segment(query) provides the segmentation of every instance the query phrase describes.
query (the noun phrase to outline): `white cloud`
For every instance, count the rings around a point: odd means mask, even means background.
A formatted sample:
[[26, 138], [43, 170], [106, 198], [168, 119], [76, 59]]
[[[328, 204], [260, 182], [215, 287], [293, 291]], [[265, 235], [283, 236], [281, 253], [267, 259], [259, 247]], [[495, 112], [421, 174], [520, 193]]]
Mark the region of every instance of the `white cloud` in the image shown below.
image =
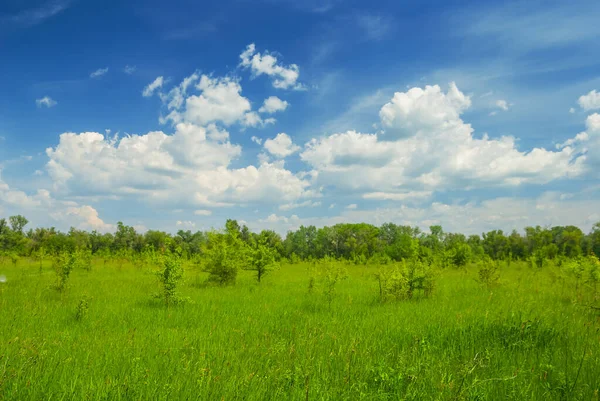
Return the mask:
[[600, 115], [599, 113], [595, 113], [593, 114], [588, 116], [586, 120], [586, 126], [589, 132], [599, 133], [600, 131]]
[[114, 226], [110, 224], [106, 224], [101, 218], [100, 220], [97, 210], [92, 207], [88, 205], [83, 206], [75, 206], [67, 208], [65, 212], [66, 216], [70, 216], [74, 217], [78, 222], [79, 220], [78, 228], [82, 229], [91, 230], [98, 230], [104, 232], [114, 231]]
[[262, 145], [263, 139], [259, 138], [255, 136], [252, 136], [251, 139], [251, 141], [259, 145]]
[[574, 110], [576, 109], [572, 107], [569, 109], [569, 113], [574, 114], [576, 110]]
[[279, 133], [274, 139], [267, 139], [264, 144], [264, 148], [271, 154], [279, 158], [284, 158], [300, 150], [300, 147], [294, 144], [292, 140], [287, 134], [283, 133]]
[[204, 209], [194, 210], [194, 214], [198, 216], [210, 216], [212, 215], [212, 211]]
[[191, 229], [195, 229], [196, 225], [194, 222], [190, 221], [178, 221], [177, 220], [176, 225], [178, 228]]
[[7, 20], [15, 23], [30, 26], [36, 25], [60, 13], [69, 7], [72, 1], [68, 0], [57, 0], [55, 1], [47, 2], [43, 5], [37, 8], [26, 9], [17, 14], [12, 15], [7, 18], [4, 17], [0, 19], [4, 24]]
[[497, 100], [495, 104], [498, 108], [504, 111], [508, 111], [510, 106], [506, 100]]
[[197, 79], [197, 75], [193, 75], [182, 82], [181, 90], [167, 97], [169, 101], [168, 106], [173, 111], [166, 117], [174, 122], [184, 121], [203, 126], [212, 122], [220, 122], [227, 126], [242, 121], [246, 126], [259, 123], [253, 115], [248, 115], [251, 110], [251, 105], [249, 100], [241, 95], [242, 88], [238, 81], [230, 77], [214, 78], [204, 75], [199, 78], [199, 83], [194, 87], [202, 93], [198, 95], [190, 95], [183, 101], [187, 87]]
[[381, 192], [372, 192], [361, 195], [364, 199], [377, 200], [389, 200], [396, 201], [417, 200], [421, 201], [428, 198], [432, 196], [433, 193], [430, 191], [413, 191], [409, 192], [401, 192], [397, 193]]
[[321, 202], [317, 202], [309, 200], [306, 201], [297, 203], [290, 203], [284, 204], [279, 206], [279, 210], [286, 211], [298, 208], [307, 207], [316, 207], [321, 206]]
[[353, 210], [357, 209], [357, 204], [350, 204], [346, 206], [346, 209], [349, 210]]
[[286, 101], [282, 100], [276, 96], [270, 96], [269, 98], [265, 99], [263, 104], [259, 110], [259, 112], [264, 113], [272, 114], [281, 111], [285, 111], [290, 104]]
[[422, 207], [411, 207], [403, 205], [399, 207], [364, 210], [344, 210], [339, 216], [313, 217], [292, 219], [274, 215], [272, 217], [249, 224], [250, 229], [272, 229], [282, 234], [291, 229], [295, 229], [301, 225], [330, 226], [340, 223], [369, 223], [379, 226], [384, 223], [391, 222], [402, 225], [417, 226], [426, 231], [430, 225], [441, 224], [446, 232], [460, 232], [466, 234], [478, 234], [492, 230], [501, 229], [508, 233], [513, 229], [521, 230], [528, 226], [537, 226], [576, 225], [587, 233], [599, 219], [600, 200], [578, 199], [571, 197], [564, 198], [560, 192], [546, 192], [536, 198], [522, 198], [502, 197], [485, 200], [481, 202], [472, 202], [453, 204], [435, 202]]
[[295, 63], [288, 66], [284, 66], [278, 63], [278, 59], [267, 51], [264, 55], [256, 51], [255, 43], [248, 45], [245, 51], [240, 54], [241, 61], [240, 65], [245, 68], [250, 68], [254, 76], [259, 76], [264, 74], [273, 78], [273, 87], [280, 89], [291, 89], [300, 90], [304, 87], [297, 82], [299, 75], [299, 68]]
[[36, 100], [36, 105], [39, 107], [45, 107], [49, 108], [53, 107], [57, 105], [57, 102], [48, 96], [44, 96], [43, 98], [37, 99]]
[[247, 127], [263, 127], [270, 124], [273, 124], [277, 121], [273, 118], [262, 119], [262, 117], [256, 112], [252, 111], [252, 112], [245, 113], [241, 121], [240, 122], [242, 126]]
[[262, 219], [258, 221], [260, 222], [271, 223], [286, 223], [298, 221], [300, 220], [298, 216], [296, 215], [292, 215], [291, 217], [279, 216], [275, 214], [270, 214], [266, 219]]
[[22, 214], [28, 216], [33, 224], [43, 224], [55, 226], [57, 223], [66, 227], [72, 226], [81, 229], [102, 231], [107, 232], [112, 230], [113, 226], [105, 223], [102, 219], [99, 218], [98, 213], [94, 208], [88, 205], [80, 205], [72, 201], [56, 200], [46, 189], [39, 189], [35, 194], [31, 195], [19, 190], [12, 189], [4, 182], [0, 175], [0, 210], [5, 207], [7, 214]]
[[241, 147], [221, 139], [226, 136], [213, 124], [206, 128], [187, 123], [179, 123], [173, 135], [167, 135], [162, 132], [151, 132], [145, 135], [134, 135], [118, 139], [105, 137], [101, 134], [92, 132], [79, 134], [67, 133], [61, 135], [59, 144], [54, 148], [46, 149], [50, 160], [47, 165], [49, 176], [53, 179], [56, 190], [73, 195], [101, 194], [133, 197], [152, 202], [193, 207], [198, 206], [216, 207], [257, 202], [291, 202], [301, 198], [313, 196], [314, 192], [309, 190], [310, 182], [286, 170], [283, 162], [271, 163], [264, 161], [258, 167], [250, 166], [234, 169], [229, 168], [230, 162], [241, 154]]
[[145, 87], [142, 92], [143, 97], [149, 97], [153, 95], [156, 90], [161, 88], [164, 84], [164, 80], [163, 76], [159, 76], [152, 82]]
[[90, 78], [98, 78], [104, 75], [108, 72], [109, 68], [107, 67], [105, 68], [100, 68], [90, 74]]
[[600, 92], [593, 90], [586, 95], [581, 96], [578, 100], [578, 103], [581, 108], [586, 111], [600, 109]]
[[129, 75], [133, 74], [137, 69], [137, 67], [135, 66], [126, 65], [123, 70], [123, 72]]
[[396, 93], [392, 101], [383, 106], [380, 114], [383, 125], [387, 127], [384, 135], [358, 133], [350, 131], [311, 140], [299, 156], [318, 172], [317, 183], [351, 191], [366, 193], [391, 193], [415, 191], [437, 191], [456, 188], [465, 189], [494, 186], [513, 186], [526, 183], [543, 184], [554, 180], [582, 175], [590, 169], [584, 164], [588, 155], [587, 149], [579, 141], [556, 152], [537, 147], [529, 151], [521, 151], [516, 147], [516, 138], [505, 136], [491, 140], [486, 134], [481, 138], [474, 138], [472, 127], [461, 119], [460, 115], [470, 104], [470, 99], [451, 83], [450, 90], [444, 94], [438, 86], [411, 89], [404, 93]]
[[396, 92], [391, 101], [382, 107], [379, 114], [387, 137], [403, 137], [412, 136], [420, 132], [430, 132], [449, 129], [457, 125], [463, 125], [459, 115], [471, 106], [471, 101], [469, 97], [460, 92], [455, 84], [451, 82], [449, 91], [444, 94], [438, 85], [425, 87], [425, 89], [413, 88], [405, 92]]

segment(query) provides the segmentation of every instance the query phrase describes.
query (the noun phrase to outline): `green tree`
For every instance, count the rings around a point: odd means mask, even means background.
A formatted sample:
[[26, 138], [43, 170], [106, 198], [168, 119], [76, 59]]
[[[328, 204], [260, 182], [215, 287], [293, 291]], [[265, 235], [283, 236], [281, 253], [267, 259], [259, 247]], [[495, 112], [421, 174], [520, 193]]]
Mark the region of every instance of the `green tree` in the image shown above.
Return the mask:
[[269, 246], [264, 238], [255, 243], [249, 251], [249, 261], [243, 269], [256, 272], [256, 278], [258, 283], [260, 284], [262, 279], [268, 272], [273, 270], [276, 266], [275, 255], [275, 250]]
[[13, 216], [9, 217], [9, 219], [12, 231], [13, 231], [22, 235], [23, 235], [23, 231], [25, 227], [29, 222], [24, 216], [20, 215], [15, 215], [17, 216]]
[[209, 273], [209, 281], [221, 285], [231, 285], [235, 284], [239, 269], [247, 267], [248, 259], [248, 246], [240, 239], [238, 230], [230, 230], [231, 226], [226, 228], [225, 233], [213, 232], [208, 233], [208, 243], [204, 251], [205, 263], [203, 270]]

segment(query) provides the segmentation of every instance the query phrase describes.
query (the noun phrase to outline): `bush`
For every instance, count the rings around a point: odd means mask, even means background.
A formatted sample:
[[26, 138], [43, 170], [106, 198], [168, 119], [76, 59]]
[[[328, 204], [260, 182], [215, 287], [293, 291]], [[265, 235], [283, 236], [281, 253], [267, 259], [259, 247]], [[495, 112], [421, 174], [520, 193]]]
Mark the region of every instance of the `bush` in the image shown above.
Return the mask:
[[247, 246], [236, 236], [231, 234], [209, 233], [209, 244], [205, 252], [206, 261], [203, 270], [209, 273], [208, 282], [220, 285], [232, 285], [236, 283], [239, 268], [245, 268], [248, 264]]
[[420, 293], [425, 297], [430, 296], [434, 289], [435, 285], [435, 271], [431, 266], [418, 260], [414, 259], [391, 266], [383, 266], [375, 276], [379, 284], [379, 295], [381, 301], [386, 301], [391, 299], [398, 300], [412, 299], [416, 293]]
[[180, 303], [183, 299], [179, 297], [176, 291], [179, 282], [183, 277], [183, 273], [184, 273], [181, 260], [178, 256], [172, 255], [165, 255], [162, 259], [162, 266], [160, 270], [156, 272], [156, 274], [162, 287], [162, 293], [155, 294], [155, 298], [159, 298], [163, 299], [167, 307], [171, 305]]
[[500, 276], [499, 269], [499, 265], [497, 261], [495, 261], [488, 257], [484, 257], [480, 263], [479, 261], [478, 277], [477, 281], [488, 288], [498, 284]]
[[77, 321], [83, 320], [83, 319], [87, 314], [89, 307], [88, 297], [84, 297], [82, 298], [81, 298], [77, 306], [76, 311], [75, 317]]
[[66, 289], [68, 280], [71, 272], [77, 263], [77, 258], [73, 253], [63, 252], [55, 257], [53, 263], [53, 267], [57, 277], [56, 284], [52, 287], [56, 290], [60, 292], [64, 291]]

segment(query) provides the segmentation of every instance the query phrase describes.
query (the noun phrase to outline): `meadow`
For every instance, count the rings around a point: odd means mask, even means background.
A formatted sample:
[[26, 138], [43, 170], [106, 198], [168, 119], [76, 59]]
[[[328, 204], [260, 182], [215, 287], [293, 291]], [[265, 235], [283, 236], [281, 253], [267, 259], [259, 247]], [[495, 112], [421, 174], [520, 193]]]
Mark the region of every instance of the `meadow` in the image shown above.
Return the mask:
[[7, 260], [0, 262], [0, 323], [0, 400], [597, 400], [600, 387], [600, 339], [598, 311], [590, 306], [596, 295], [593, 289], [551, 262], [541, 269], [524, 262], [500, 263], [498, 282], [482, 284], [478, 265], [472, 262], [463, 268], [435, 269], [435, 287], [429, 296], [417, 293], [409, 299], [381, 301], [376, 273], [385, 267], [327, 261], [345, 274], [328, 290], [320, 271], [324, 263], [283, 263], [257, 283], [254, 272], [240, 271], [235, 286], [206, 285], [207, 272], [191, 262], [184, 263], [184, 276], [177, 289], [184, 302], [168, 306], [151, 295], [162, 289], [151, 265], [94, 258], [90, 269], [74, 269], [63, 292], [51, 288], [57, 279], [50, 260], [41, 262], [23, 258], [14, 264]]

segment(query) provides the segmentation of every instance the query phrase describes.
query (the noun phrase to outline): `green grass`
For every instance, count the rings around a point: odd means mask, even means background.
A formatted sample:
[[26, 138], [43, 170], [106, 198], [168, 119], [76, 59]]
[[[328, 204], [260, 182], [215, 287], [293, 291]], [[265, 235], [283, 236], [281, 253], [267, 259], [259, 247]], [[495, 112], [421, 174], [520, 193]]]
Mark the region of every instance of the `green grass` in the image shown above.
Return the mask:
[[[241, 272], [236, 287], [220, 288], [200, 286], [206, 276], [188, 265], [181, 293], [192, 302], [167, 309], [151, 296], [160, 289], [155, 276], [146, 268], [96, 264], [90, 272], [75, 269], [63, 294], [50, 289], [56, 278], [48, 263], [40, 274], [38, 264], [21, 261], [18, 266], [0, 265], [0, 274], [7, 275], [7, 283], [0, 283], [0, 400], [429, 400], [597, 400], [600, 387], [600, 343], [598, 319], [569, 280], [563, 283], [550, 268], [538, 272], [517, 263], [503, 268], [500, 285], [489, 290], [476, 283], [476, 269], [440, 271], [436, 289], [431, 298], [381, 304], [377, 301], [378, 290], [373, 267], [348, 266], [349, 278], [339, 283], [331, 307], [320, 292], [308, 294], [307, 264], [287, 265], [269, 275], [259, 287], [249, 272]], [[76, 320], [77, 304], [86, 296], [90, 307], [84, 319]]]

